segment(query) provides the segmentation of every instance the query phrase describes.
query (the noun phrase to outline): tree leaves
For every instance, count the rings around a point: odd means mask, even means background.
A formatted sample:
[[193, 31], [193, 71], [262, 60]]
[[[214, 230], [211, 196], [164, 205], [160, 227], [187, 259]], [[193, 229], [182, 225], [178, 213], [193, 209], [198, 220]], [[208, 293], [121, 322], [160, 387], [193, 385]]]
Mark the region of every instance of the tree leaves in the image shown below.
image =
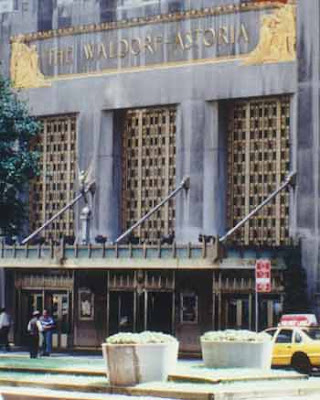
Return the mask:
[[39, 154], [35, 151], [30, 151], [30, 142], [39, 132], [42, 124], [29, 114], [27, 103], [19, 100], [18, 95], [11, 90], [9, 81], [0, 76], [0, 227], [2, 235], [14, 235], [18, 233], [26, 219], [25, 206], [20, 195], [27, 190], [27, 183], [39, 173], [38, 160], [39, 162]]

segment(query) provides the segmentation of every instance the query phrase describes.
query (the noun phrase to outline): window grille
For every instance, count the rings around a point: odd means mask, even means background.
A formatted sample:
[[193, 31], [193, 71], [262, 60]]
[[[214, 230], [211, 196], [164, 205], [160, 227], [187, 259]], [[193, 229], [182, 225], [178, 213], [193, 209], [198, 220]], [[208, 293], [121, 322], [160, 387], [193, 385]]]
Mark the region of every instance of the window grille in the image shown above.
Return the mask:
[[[256, 99], [236, 102], [229, 111], [228, 144], [228, 174], [227, 197], [227, 216], [229, 228], [234, 226], [247, 215], [282, 183], [289, 172], [290, 152], [289, 134], [290, 126], [290, 107], [289, 98]], [[239, 229], [234, 234], [231, 240], [240, 245], [262, 245], [273, 246], [289, 244], [289, 190], [284, 190], [271, 202]]]
[[[44, 118], [41, 120], [43, 129], [32, 147], [41, 153], [41, 171], [40, 176], [34, 179], [31, 184], [29, 194], [30, 212], [29, 219], [31, 231], [34, 231], [48, 220], [73, 199], [75, 195], [74, 188], [74, 184], [76, 177], [76, 115], [69, 116], [59, 116]], [[42, 235], [47, 241], [52, 240], [56, 241], [65, 236], [74, 236], [74, 212], [71, 208], [58, 218], [43, 231]]]
[[[131, 110], [127, 112], [123, 142], [122, 216], [123, 229], [127, 229], [135, 223], [175, 188], [176, 169], [175, 164], [176, 146], [175, 142], [176, 124], [176, 111], [174, 107], [162, 108]], [[175, 200], [171, 199], [151, 217], [133, 232], [134, 237], [139, 238], [140, 242], [155, 243], [164, 235], [173, 233], [175, 225]]]

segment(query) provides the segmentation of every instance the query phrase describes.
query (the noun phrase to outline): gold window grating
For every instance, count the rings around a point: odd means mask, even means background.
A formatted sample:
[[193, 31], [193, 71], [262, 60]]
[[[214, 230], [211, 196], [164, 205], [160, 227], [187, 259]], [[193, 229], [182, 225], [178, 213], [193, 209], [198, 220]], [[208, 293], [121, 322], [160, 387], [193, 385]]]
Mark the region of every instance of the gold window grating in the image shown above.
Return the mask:
[[[140, 109], [127, 111], [123, 140], [123, 154], [122, 159], [123, 163], [122, 198], [122, 223], [123, 229], [127, 229], [154, 207], [169, 193], [175, 188], [176, 169], [175, 165], [176, 153], [176, 109], [172, 107], [166, 108]], [[174, 232], [175, 222], [175, 200], [171, 199], [151, 217], [133, 232], [134, 236], [139, 238], [140, 242], [151, 243], [157, 242], [161, 237]]]
[[[69, 116], [58, 116], [45, 118], [41, 119], [42, 125], [42, 130], [33, 147], [41, 153], [41, 172], [39, 177], [35, 178], [31, 184], [29, 194], [30, 210], [30, 214], [29, 218], [31, 231], [35, 230], [48, 220], [74, 198], [74, 184], [76, 177], [76, 115]], [[56, 241], [65, 236], [74, 236], [74, 210], [70, 209], [57, 219], [45, 229], [41, 235], [47, 241], [52, 240]]]
[[[228, 143], [228, 174], [227, 197], [227, 216], [229, 228], [234, 226], [254, 208], [258, 205], [282, 183], [289, 172], [290, 148], [289, 140], [290, 122], [290, 104], [288, 96], [283, 98], [257, 99], [246, 101], [240, 101], [233, 104], [229, 112]], [[255, 216], [234, 234], [231, 240], [240, 245], [257, 245], [276, 246], [289, 244], [289, 190], [284, 190]]]

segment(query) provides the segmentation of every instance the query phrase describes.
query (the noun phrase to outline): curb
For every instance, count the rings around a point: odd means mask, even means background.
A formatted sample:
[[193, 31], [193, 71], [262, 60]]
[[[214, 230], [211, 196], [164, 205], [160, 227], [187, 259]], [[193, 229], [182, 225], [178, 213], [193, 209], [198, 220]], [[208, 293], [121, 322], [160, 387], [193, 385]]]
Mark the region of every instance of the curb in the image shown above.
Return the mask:
[[0, 371], [8, 372], [35, 373], [53, 374], [76, 375], [92, 376], [101, 377], [105, 377], [107, 373], [98, 371], [90, 370], [64, 369], [62, 368], [58, 369], [50, 368], [34, 367], [30, 368], [26, 367], [12, 367], [0, 366]]
[[234, 383], [243, 382], [266, 381], [270, 382], [275, 381], [282, 379], [289, 380], [305, 380], [309, 378], [308, 375], [299, 374], [295, 375], [288, 376], [279, 374], [280, 375], [274, 376], [269, 375], [256, 377], [251, 376], [235, 377], [221, 377], [217, 378], [205, 377], [190, 375], [185, 375], [173, 374], [168, 376], [168, 381], [173, 382], [196, 383], [221, 384], [219, 383]]
[[[87, 400], [86, 394], [93, 394], [97, 393], [125, 395], [130, 396], [150, 396], [170, 399], [191, 400], [236, 400], [264, 398], [270, 398], [275, 397], [280, 398], [286, 396], [305, 396], [313, 394], [320, 394], [320, 382], [308, 382], [304, 379], [299, 387], [291, 388], [287, 386], [283, 387], [277, 385], [276, 387], [255, 387], [239, 389], [237, 388], [219, 388], [207, 387], [196, 385], [192, 388], [180, 387], [161, 388], [143, 387], [136, 386], [134, 387], [112, 387], [107, 384], [81, 383], [72, 383], [68, 384], [55, 382], [36, 382], [24, 380], [19, 381], [0, 378], [0, 386], [11, 386], [13, 389], [9, 392], [4, 390], [5, 399], [13, 398], [14, 394], [14, 387], [40, 388], [53, 390], [70, 392], [70, 396], [65, 394], [61, 395], [55, 393], [48, 395], [48, 399], [64, 399], [66, 400], [73, 399], [72, 392], [81, 393], [81, 399]], [[33, 395], [23, 394], [16, 392], [17, 399], [26, 399], [39, 398], [38, 394]], [[41, 400], [46, 397], [40, 396]]]
[[26, 387], [32, 387], [56, 390], [75, 391], [79, 392], [98, 393], [109, 393], [108, 387], [106, 381], [106, 386], [102, 385], [100, 386], [87, 383], [82, 384], [78, 382], [74, 384], [68, 384], [62, 383], [62, 384], [55, 382], [35, 382], [24, 380], [12, 380], [4, 378], [0, 378], [0, 386]]

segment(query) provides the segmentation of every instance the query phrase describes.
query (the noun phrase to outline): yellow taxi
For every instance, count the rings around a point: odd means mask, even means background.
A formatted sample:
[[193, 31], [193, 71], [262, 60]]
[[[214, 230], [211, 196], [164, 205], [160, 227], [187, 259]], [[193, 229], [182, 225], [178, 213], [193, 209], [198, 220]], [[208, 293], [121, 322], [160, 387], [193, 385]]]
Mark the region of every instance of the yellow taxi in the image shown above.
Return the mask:
[[315, 326], [316, 322], [315, 316], [311, 314], [297, 314], [295, 315], [286, 315], [282, 317], [278, 327], [266, 329], [265, 332], [272, 336], [274, 345], [273, 346], [272, 365], [279, 367], [293, 367], [296, 371], [309, 374], [313, 368], [320, 368], [320, 327]]

